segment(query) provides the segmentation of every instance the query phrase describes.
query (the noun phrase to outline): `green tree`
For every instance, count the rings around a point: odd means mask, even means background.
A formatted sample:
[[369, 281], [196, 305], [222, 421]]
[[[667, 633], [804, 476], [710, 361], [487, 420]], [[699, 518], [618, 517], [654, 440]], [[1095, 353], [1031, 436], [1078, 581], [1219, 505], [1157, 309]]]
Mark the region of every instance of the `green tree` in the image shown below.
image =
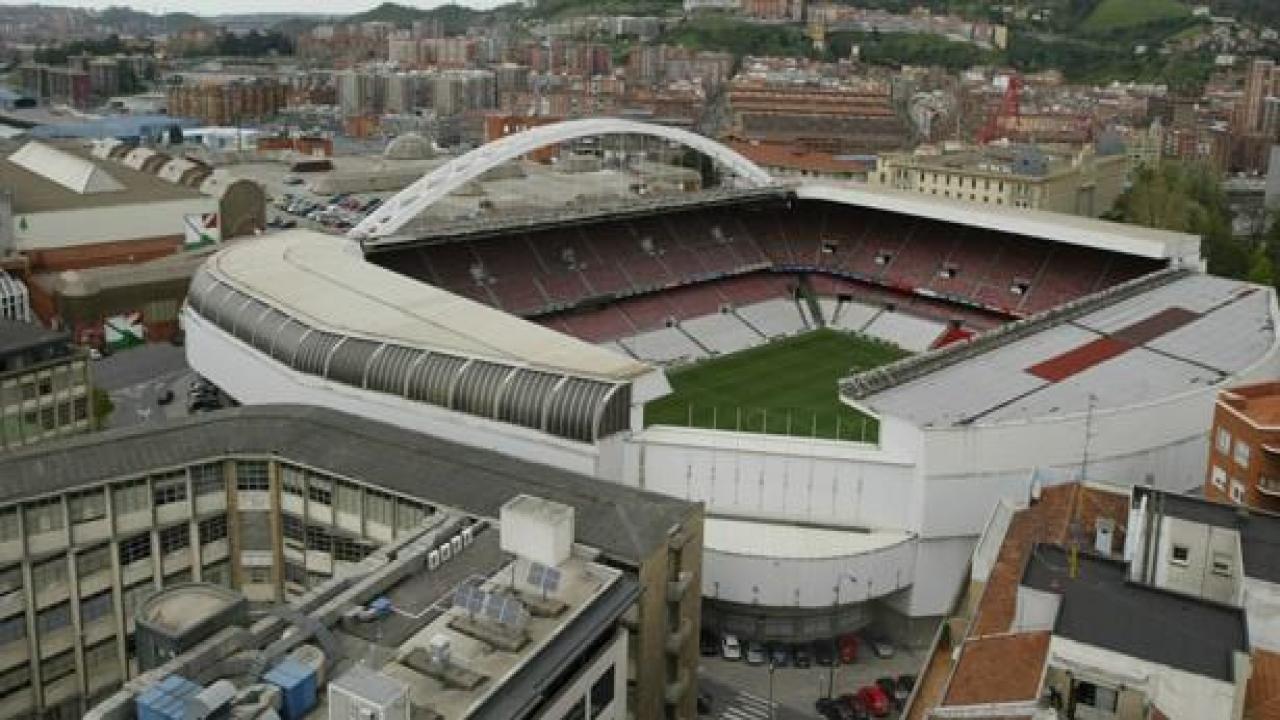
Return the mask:
[[1263, 285], [1274, 286], [1275, 282], [1273, 263], [1269, 253], [1265, 246], [1259, 245], [1254, 251], [1250, 263], [1247, 279], [1251, 282]]

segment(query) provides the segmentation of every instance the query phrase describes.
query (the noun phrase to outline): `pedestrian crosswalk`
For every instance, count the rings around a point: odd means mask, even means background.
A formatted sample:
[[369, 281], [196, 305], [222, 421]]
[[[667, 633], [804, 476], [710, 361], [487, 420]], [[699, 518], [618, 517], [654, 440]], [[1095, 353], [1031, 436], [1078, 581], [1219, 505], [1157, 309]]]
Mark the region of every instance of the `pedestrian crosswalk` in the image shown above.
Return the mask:
[[777, 703], [744, 691], [737, 691], [733, 697], [728, 699], [724, 708], [715, 716], [721, 720], [772, 720], [775, 716], [772, 711], [776, 709]]

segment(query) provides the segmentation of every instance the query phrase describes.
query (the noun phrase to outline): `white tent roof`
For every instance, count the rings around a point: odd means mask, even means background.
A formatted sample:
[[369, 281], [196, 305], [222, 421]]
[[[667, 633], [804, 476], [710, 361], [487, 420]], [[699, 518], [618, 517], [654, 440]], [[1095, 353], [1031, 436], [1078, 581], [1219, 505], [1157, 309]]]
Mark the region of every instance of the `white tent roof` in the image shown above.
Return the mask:
[[125, 190], [124, 186], [107, 172], [90, 161], [37, 141], [27, 143], [9, 157], [10, 162], [79, 194], [88, 194]]

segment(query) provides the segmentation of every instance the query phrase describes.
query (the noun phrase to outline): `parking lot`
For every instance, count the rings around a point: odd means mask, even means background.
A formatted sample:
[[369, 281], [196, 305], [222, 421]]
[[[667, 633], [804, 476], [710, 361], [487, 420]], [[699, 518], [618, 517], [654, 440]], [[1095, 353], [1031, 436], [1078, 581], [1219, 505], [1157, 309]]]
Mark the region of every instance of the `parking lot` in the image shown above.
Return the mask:
[[[743, 661], [727, 661], [719, 657], [702, 657], [700, 665], [700, 688], [710, 693], [713, 699], [710, 717], [725, 720], [791, 720], [821, 718], [813, 705], [819, 697], [825, 697], [834, 675], [834, 696], [856, 693], [859, 688], [875, 683], [876, 678], [918, 674], [927, 652], [898, 647], [891, 658], [878, 658], [869, 650], [862, 652], [854, 663], [829, 667], [814, 664], [807, 668], [783, 667], [774, 670], [771, 683], [768, 665], [750, 665]], [[770, 696], [776, 710], [773, 716], [769, 716]], [[897, 711], [892, 711], [887, 717], [898, 718]]]

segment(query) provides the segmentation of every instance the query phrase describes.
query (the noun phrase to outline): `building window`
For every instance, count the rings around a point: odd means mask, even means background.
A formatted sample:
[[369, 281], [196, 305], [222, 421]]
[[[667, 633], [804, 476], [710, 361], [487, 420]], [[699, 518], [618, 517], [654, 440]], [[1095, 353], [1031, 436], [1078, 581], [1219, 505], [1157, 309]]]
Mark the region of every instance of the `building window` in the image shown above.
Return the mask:
[[162, 554], [167, 554], [179, 551], [190, 546], [190, 534], [188, 525], [184, 523], [166, 528], [160, 531], [159, 537]]
[[1216, 432], [1215, 445], [1218, 452], [1225, 455], [1230, 451], [1231, 443], [1231, 434], [1225, 427], [1219, 427]]
[[307, 573], [305, 568], [287, 562], [284, 566], [286, 581], [303, 587], [307, 587]]
[[201, 544], [208, 544], [215, 541], [227, 538], [228, 529], [226, 516], [218, 516], [204, 520], [199, 523], [198, 530], [199, 537]]
[[329, 506], [331, 506], [333, 501], [332, 496], [333, 495], [332, 484], [330, 480], [315, 475], [311, 475], [308, 481], [307, 488], [308, 498], [313, 502]]
[[281, 517], [283, 537], [287, 540], [292, 540], [301, 543], [305, 543], [306, 537], [306, 533], [304, 524], [301, 519], [288, 515], [284, 515]]
[[286, 465], [281, 466], [281, 476], [282, 492], [292, 495], [302, 497], [305, 493], [305, 487], [304, 472], [300, 469]]
[[1076, 705], [1088, 706], [1098, 711], [1109, 713], [1114, 713], [1117, 708], [1118, 692], [1114, 689], [1085, 682], [1077, 682], [1074, 691]]
[[391, 496], [375, 491], [367, 491], [365, 501], [365, 516], [367, 520], [385, 525], [389, 527], [394, 527], [394, 501]]
[[46, 687], [54, 682], [75, 672], [75, 659], [74, 652], [68, 651], [43, 662], [41, 666], [41, 677]]
[[116, 513], [120, 515], [149, 510], [149, 496], [146, 479], [138, 479], [114, 486], [113, 497]]
[[93, 596], [81, 602], [81, 615], [83, 624], [88, 624], [94, 621], [102, 618], [111, 616], [112, 612], [112, 596], [110, 590]]
[[267, 491], [269, 486], [268, 481], [267, 463], [263, 461], [236, 461], [237, 489], [241, 491]]
[[1230, 494], [1232, 501], [1238, 504], [1243, 504], [1245, 499], [1244, 486], [1241, 482], [1233, 479], [1231, 483]]
[[50, 560], [33, 566], [32, 571], [33, 586], [38, 590], [43, 590], [59, 586], [65, 586], [68, 579], [68, 573], [66, 559], [63, 555]]
[[143, 532], [121, 541], [119, 545], [119, 556], [121, 565], [127, 565], [151, 557], [151, 540], [149, 532]]
[[358, 541], [339, 537], [333, 538], [333, 551], [335, 560], [346, 562], [360, 562], [373, 550], [366, 545]]
[[1234, 459], [1237, 465], [1243, 468], [1248, 468], [1250, 457], [1250, 446], [1238, 438], [1234, 445]]
[[37, 628], [40, 635], [56, 631], [62, 628], [70, 626], [70, 605], [64, 602], [40, 612], [37, 617]]
[[1230, 577], [1231, 573], [1231, 557], [1227, 553], [1217, 552], [1213, 552], [1211, 569], [1214, 574], [1222, 576]]
[[13, 541], [19, 539], [20, 535], [19, 530], [19, 522], [16, 508], [8, 508], [10, 509], [0, 510], [0, 541]]
[[27, 535], [32, 535], [60, 530], [65, 527], [61, 500], [57, 497], [24, 506], [24, 511]]
[[83, 421], [88, 419], [88, 402], [86, 397], [79, 397], [74, 400], [73, 406], [75, 421]]
[[23, 583], [21, 567], [16, 565], [0, 571], [0, 594], [5, 594], [19, 590], [23, 587]]
[[104, 491], [99, 488], [70, 495], [68, 500], [70, 518], [72, 523], [90, 522], [105, 517], [106, 513], [106, 499]]
[[19, 641], [26, 638], [26, 623], [25, 616], [21, 615], [7, 620], [0, 621], [0, 645], [5, 645], [9, 643]]
[[592, 718], [599, 718], [613, 701], [615, 694], [615, 666], [611, 665], [592, 685], [590, 696], [590, 703]]
[[1211, 481], [1212, 485], [1220, 490], [1226, 490], [1226, 472], [1220, 467], [1216, 465], [1212, 467], [1211, 474]]
[[77, 568], [77, 573], [80, 578], [85, 578], [110, 569], [110, 547], [106, 544], [82, 551], [76, 556]]
[[163, 479], [156, 478], [153, 485], [153, 500], [156, 507], [174, 503], [186, 502], [187, 496], [185, 473], [178, 476], [168, 476]]
[[1188, 546], [1175, 544], [1172, 547], [1170, 562], [1176, 565], [1185, 566], [1188, 564], [1189, 552]]
[[360, 489], [352, 485], [341, 481], [337, 481], [335, 489], [336, 495], [336, 509], [341, 512], [357, 516], [361, 514], [361, 496]]
[[333, 538], [326, 530], [318, 526], [308, 525], [306, 528], [306, 546], [308, 550], [324, 552], [332, 552], [332, 546]]
[[271, 577], [270, 568], [266, 567], [253, 566], [246, 568], [247, 582], [253, 584], [266, 584], [271, 582]]

